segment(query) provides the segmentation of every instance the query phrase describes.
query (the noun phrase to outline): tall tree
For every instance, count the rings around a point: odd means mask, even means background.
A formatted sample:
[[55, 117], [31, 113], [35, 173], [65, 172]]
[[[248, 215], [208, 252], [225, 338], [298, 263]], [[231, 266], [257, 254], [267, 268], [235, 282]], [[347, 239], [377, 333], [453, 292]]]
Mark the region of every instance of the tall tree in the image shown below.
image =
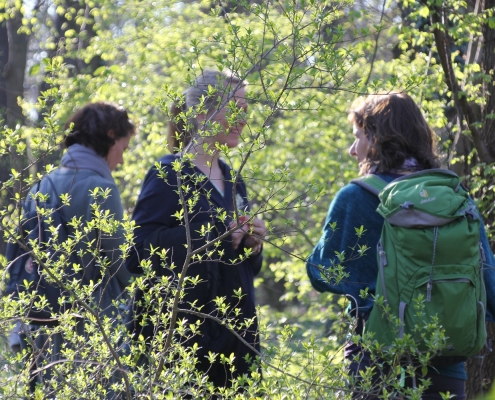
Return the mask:
[[9, 49], [8, 46], [8, 34], [6, 21], [0, 22], [0, 117], [4, 122], [6, 117], [7, 101], [5, 70], [8, 60]]
[[[495, 0], [477, 1], [463, 18], [459, 18], [454, 7], [457, 4], [446, 2], [442, 3], [426, 0], [422, 3], [428, 7], [437, 52], [442, 68], [445, 82], [448, 87], [459, 125], [458, 130], [462, 129], [470, 135], [478, 158], [485, 165], [492, 169], [495, 162], [495, 87], [494, 83], [495, 47], [495, 20], [493, 14], [495, 10]], [[468, 374], [469, 378], [467, 388], [468, 398], [476, 398], [484, 388], [490, 388], [495, 377], [495, 354], [486, 349], [481, 369], [479, 359], [473, 359], [468, 362]], [[466, 37], [460, 32], [466, 32], [467, 24], [472, 22], [481, 30], [481, 36], [477, 36], [475, 31], [469, 29], [468, 53], [464, 57], [464, 65], [458, 65], [451, 51], [452, 47], [466, 42]], [[476, 195], [484, 197], [481, 207], [487, 226], [493, 226], [495, 219], [492, 206], [482, 207], [494, 197], [485, 195], [485, 189], [481, 189]], [[473, 48], [482, 54], [478, 68], [472, 69], [472, 56], [470, 52]], [[493, 172], [481, 173], [480, 178], [491, 187], [495, 182]], [[495, 339], [495, 325], [488, 323], [489, 344]], [[466, 86], [476, 84], [482, 88], [470, 93]], [[473, 57], [475, 66], [479, 62]], [[457, 10], [464, 8], [458, 5]], [[468, 158], [464, 154], [466, 163]]]
[[8, 57], [7, 62], [4, 68], [6, 100], [7, 107], [6, 116], [6, 122], [9, 127], [13, 127], [18, 123], [22, 123], [24, 119], [21, 106], [19, 104], [19, 98], [23, 98], [24, 92], [24, 83], [29, 37], [23, 29], [23, 15], [20, 10], [16, 10], [13, 16], [6, 21], [8, 44]]

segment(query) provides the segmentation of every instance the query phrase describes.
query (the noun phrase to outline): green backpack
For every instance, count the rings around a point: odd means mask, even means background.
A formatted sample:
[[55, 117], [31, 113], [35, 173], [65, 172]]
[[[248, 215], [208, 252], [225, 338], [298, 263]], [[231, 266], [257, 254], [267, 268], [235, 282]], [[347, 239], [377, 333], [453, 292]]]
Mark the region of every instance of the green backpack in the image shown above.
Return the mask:
[[377, 251], [378, 273], [376, 294], [380, 300], [373, 308], [365, 324], [364, 333], [373, 333], [373, 338], [386, 348], [392, 345], [395, 339], [410, 335], [421, 352], [428, 351], [427, 343], [433, 339], [426, 326], [436, 319], [446, 333], [446, 345], [437, 356], [441, 356], [440, 364], [458, 362], [474, 355], [482, 349], [486, 341], [485, 318], [486, 295], [484, 285], [482, 268], [484, 255], [479, 236], [480, 218], [476, 209], [455, 173], [442, 169], [431, 169], [405, 175], [389, 183], [374, 175], [367, 175], [353, 182], [379, 196], [380, 202], [377, 212], [385, 219]]

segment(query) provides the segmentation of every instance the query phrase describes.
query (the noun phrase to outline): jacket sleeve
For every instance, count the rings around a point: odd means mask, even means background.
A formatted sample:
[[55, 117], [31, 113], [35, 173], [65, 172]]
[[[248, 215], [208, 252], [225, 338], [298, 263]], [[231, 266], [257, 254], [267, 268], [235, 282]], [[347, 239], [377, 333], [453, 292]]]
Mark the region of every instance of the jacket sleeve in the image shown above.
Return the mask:
[[485, 257], [483, 264], [484, 279], [486, 292], [486, 300], [487, 304], [486, 315], [486, 320], [489, 322], [495, 322], [495, 258], [490, 246], [485, 229], [482, 222], [480, 225], [480, 240], [484, 251]]
[[[154, 232], [143, 242], [143, 258], [149, 258], [158, 279], [152, 283], [156, 291], [157, 286], [156, 282], [163, 282], [161, 278], [168, 277], [167, 285], [176, 280], [183, 267], [186, 260], [188, 251], [186, 230], [184, 225], [173, 227], [161, 227]], [[199, 279], [197, 284], [186, 283], [183, 297], [178, 307], [183, 310], [194, 310], [214, 316], [218, 313], [213, 300], [217, 295], [221, 297], [221, 282], [219, 276], [219, 253], [207, 254], [214, 249], [213, 245], [200, 253], [201, 259], [191, 259], [186, 276]], [[198, 343], [199, 348], [197, 355], [201, 358], [209, 351], [228, 354], [234, 349], [235, 339], [228, 331], [216, 322], [209, 319], [205, 320], [194, 314], [183, 312], [178, 317], [187, 320], [188, 327], [201, 321], [201, 334], [194, 336], [184, 344]], [[189, 226], [192, 250], [195, 250], [207, 244], [226, 231], [226, 227], [222, 223], [217, 223], [208, 235], [201, 232], [205, 222], [192, 222]], [[142, 332], [146, 336], [151, 336], [151, 324], [146, 319], [146, 315], [154, 312], [151, 310], [147, 311], [143, 301], [143, 295], [139, 294], [134, 309], [137, 324], [146, 326]], [[164, 259], [156, 253], [152, 255], [150, 251], [150, 247], [168, 250]], [[171, 296], [171, 292], [165, 290], [162, 295]]]
[[[245, 262], [251, 270], [254, 277], [258, 275], [262, 267], [263, 259], [262, 252], [262, 248], [260, 253], [251, 256], [251, 257], [247, 258]], [[241, 176], [239, 182], [237, 186], [239, 193], [243, 199], [247, 209], [248, 210], [252, 209], [251, 208], [250, 202], [247, 195], [247, 189], [244, 181]], [[246, 247], [245, 249], [244, 242], [244, 238], [239, 247], [240, 253], [238, 254], [244, 254]]]
[[[361, 299], [360, 294], [361, 289], [369, 288], [372, 295], [376, 286], [377, 269], [376, 258], [376, 246], [378, 242], [383, 224], [383, 219], [375, 211], [378, 205], [378, 198], [366, 190], [354, 184], [349, 184], [340, 190], [330, 205], [321, 237], [306, 263], [307, 273], [314, 288], [319, 291], [347, 295], [356, 301], [359, 307], [369, 309], [373, 303], [368, 299]], [[343, 265], [345, 276], [338, 284], [333, 278], [331, 268], [339, 264]], [[362, 226], [366, 229], [363, 235], [359, 240], [355, 229]], [[358, 252], [358, 245], [367, 245], [367, 249], [362, 256]], [[339, 261], [338, 255], [343, 255], [343, 262]], [[322, 274], [322, 271], [329, 271], [328, 275]]]
[[[86, 170], [73, 170], [67, 169], [66, 171], [56, 170], [49, 176], [58, 195], [65, 193], [69, 193], [71, 197], [70, 205], [61, 210], [68, 223], [73, 217], [81, 219], [82, 226], [90, 228], [95, 215], [95, 207], [97, 203], [103, 222], [107, 219], [107, 213], [119, 223], [123, 218], [123, 209], [119, 191], [115, 182], [102, 177], [94, 172]], [[119, 290], [119, 293], [114, 293], [115, 296], [119, 295], [123, 288], [129, 284], [130, 275], [123, 265], [122, 250], [121, 246], [125, 243], [123, 231], [120, 226], [115, 232], [109, 231], [105, 232], [94, 227], [91, 231], [85, 233], [86, 237], [78, 245], [76, 250], [83, 250], [82, 263], [85, 267], [83, 283], [90, 279], [96, 279], [100, 272], [100, 267], [95, 264], [94, 255], [87, 251], [88, 245], [94, 249], [93, 241], [99, 242], [98, 250], [100, 255], [106, 257], [109, 262], [109, 267], [105, 274], [109, 275], [116, 284], [115, 289]], [[94, 198], [92, 194], [97, 187], [109, 191], [109, 196], [101, 196]], [[73, 228], [69, 227], [69, 234]]]
[[178, 225], [179, 221], [174, 217], [174, 213], [180, 210], [178, 194], [175, 192], [177, 183], [172, 181], [176, 176], [170, 165], [165, 165], [161, 167], [165, 176], [160, 176], [159, 171], [154, 167], [149, 170], [146, 176], [134, 210], [133, 216], [136, 226], [134, 233], [134, 239], [135, 243], [131, 249], [126, 260], [126, 267], [131, 273], [138, 274], [142, 273], [140, 266], [140, 262], [144, 259], [144, 242], [153, 234], [158, 231]]
[[263, 261], [263, 260], [262, 250], [260, 253], [253, 255], [250, 257], [245, 261], [247, 265], [251, 268], [253, 275], [253, 276], [257, 276], [261, 270]]
[[483, 267], [483, 273], [486, 295], [486, 321], [491, 322], [495, 322], [495, 257], [492, 251], [486, 232], [482, 216], [473, 199], [470, 197], [471, 203], [476, 207], [477, 213], [480, 218], [481, 223], [480, 224], [479, 235], [484, 254]]

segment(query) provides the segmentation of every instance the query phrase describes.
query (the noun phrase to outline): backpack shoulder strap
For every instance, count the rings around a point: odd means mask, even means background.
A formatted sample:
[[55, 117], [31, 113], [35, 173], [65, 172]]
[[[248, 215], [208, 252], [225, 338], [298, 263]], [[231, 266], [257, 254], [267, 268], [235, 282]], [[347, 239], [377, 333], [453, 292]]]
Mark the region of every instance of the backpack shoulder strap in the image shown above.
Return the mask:
[[369, 191], [377, 196], [388, 184], [385, 180], [376, 175], [372, 174], [369, 174], [353, 180], [351, 182]]

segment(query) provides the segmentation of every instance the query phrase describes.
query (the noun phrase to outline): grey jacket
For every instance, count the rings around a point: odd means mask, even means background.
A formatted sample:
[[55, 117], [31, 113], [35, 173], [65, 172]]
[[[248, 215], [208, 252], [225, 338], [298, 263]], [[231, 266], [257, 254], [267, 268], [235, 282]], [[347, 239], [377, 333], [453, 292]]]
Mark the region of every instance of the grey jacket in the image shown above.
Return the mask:
[[[82, 285], [89, 285], [91, 281], [95, 282], [103, 275], [102, 283], [93, 291], [93, 309], [113, 319], [125, 309], [124, 305], [127, 301], [125, 290], [130, 278], [130, 273], [124, 268], [120, 247], [124, 242], [124, 236], [121, 228], [111, 235], [103, 233], [97, 229], [88, 229], [83, 238], [76, 247], [76, 251], [81, 251], [82, 256], [81, 263], [83, 270], [81, 281]], [[66, 221], [70, 222], [74, 218], [79, 219], [78, 228], [82, 232], [94, 217], [94, 205], [98, 201], [100, 212], [108, 211], [118, 222], [122, 221], [123, 211], [119, 191], [114, 181], [103, 176], [94, 170], [86, 169], [74, 169], [61, 166], [49, 175], [59, 196], [66, 193], [70, 195], [70, 205], [61, 208]], [[107, 268], [103, 268], [99, 263], [95, 262], [95, 257], [90, 251], [95, 249], [108, 259], [109, 263]], [[97, 188], [110, 190], [109, 198], [103, 199], [101, 195], [95, 198], [91, 194]], [[70, 237], [75, 231], [75, 227], [69, 226], [68, 231]], [[120, 299], [121, 307], [115, 307], [112, 302]], [[35, 207], [35, 203], [31, 201], [32, 207]]]

